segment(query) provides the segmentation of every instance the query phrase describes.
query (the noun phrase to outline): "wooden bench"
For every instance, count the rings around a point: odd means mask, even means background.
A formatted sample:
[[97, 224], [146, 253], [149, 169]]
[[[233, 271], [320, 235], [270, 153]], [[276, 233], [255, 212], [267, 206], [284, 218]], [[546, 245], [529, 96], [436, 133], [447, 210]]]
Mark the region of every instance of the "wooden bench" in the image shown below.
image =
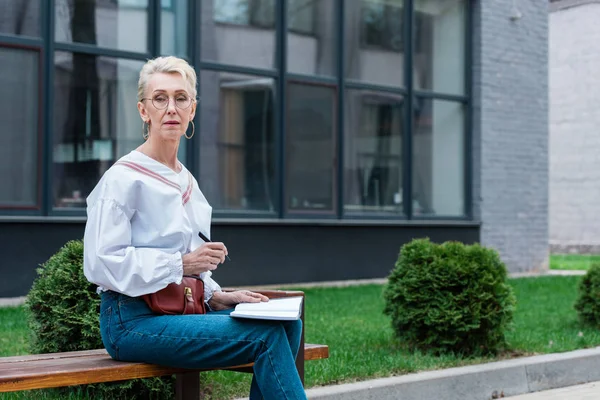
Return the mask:
[[[8, 392], [86, 384], [117, 381], [171, 375], [176, 374], [176, 398], [182, 400], [200, 399], [200, 372], [214, 369], [193, 369], [174, 368], [144, 363], [119, 361], [113, 360], [104, 349], [93, 350], [7, 357], [0, 357], [0, 392]], [[329, 357], [328, 345], [310, 344], [304, 344], [304, 303], [302, 315], [303, 327], [301, 341], [301, 348], [296, 361], [296, 365], [303, 383], [304, 383], [304, 361], [324, 359]], [[258, 291], [272, 298], [277, 298], [295, 296], [304, 296], [304, 292], [292, 291]], [[221, 369], [243, 372], [252, 372], [252, 364], [245, 364]]]

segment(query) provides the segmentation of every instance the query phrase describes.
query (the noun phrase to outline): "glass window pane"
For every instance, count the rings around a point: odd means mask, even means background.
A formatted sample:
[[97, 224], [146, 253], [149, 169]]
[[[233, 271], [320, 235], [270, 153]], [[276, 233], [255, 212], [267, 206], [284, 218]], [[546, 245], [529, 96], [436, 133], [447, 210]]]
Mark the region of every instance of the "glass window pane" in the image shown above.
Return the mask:
[[465, 83], [465, 47], [466, 9], [465, 0], [416, 0], [415, 5], [414, 70], [414, 89], [423, 89], [452, 94], [463, 94]]
[[42, 6], [41, 0], [32, 0], [28, 1], [20, 0], [0, 0], [0, 33], [26, 36], [39, 37], [41, 24], [40, 17]]
[[55, 40], [61, 42], [90, 44], [102, 47], [139, 52], [146, 52], [148, 48], [147, 42], [148, 0], [121, 0], [117, 1], [95, 0], [55, 0]]
[[359, 0], [345, 2], [345, 39], [346, 53], [344, 61], [345, 65], [346, 77], [356, 80], [382, 85], [399, 87], [404, 85], [404, 49], [403, 22], [404, 4], [403, 0]]
[[39, 54], [28, 50], [0, 47], [0, 64], [3, 72], [0, 76], [0, 122], [2, 129], [0, 136], [0, 187], [11, 190], [0, 190], [0, 206], [30, 207], [37, 205], [38, 191], [38, 144], [39, 124], [38, 103], [40, 94], [39, 89]]
[[329, 0], [288, 0], [288, 46], [287, 63], [289, 72], [310, 75], [334, 75], [337, 60], [336, 25], [335, 19], [336, 11], [336, 2]]
[[465, 204], [464, 191], [465, 186], [464, 117], [464, 106], [460, 103], [440, 100], [424, 99], [417, 99], [415, 104], [414, 117], [413, 148], [413, 215], [463, 216], [465, 211]]
[[402, 196], [402, 149], [403, 127], [403, 96], [387, 93], [364, 90], [347, 90], [345, 98], [345, 135], [344, 146], [345, 212], [403, 214]]
[[207, 0], [201, 2], [203, 19], [201, 25], [201, 33], [199, 38], [202, 60], [241, 66], [268, 69], [272, 69], [276, 67], [275, 52], [275, 0]]
[[275, 146], [273, 117], [274, 80], [270, 78], [232, 73], [203, 70], [200, 77], [201, 110], [200, 147], [200, 187], [214, 209], [229, 210], [275, 211], [277, 194], [274, 186], [275, 162]]
[[288, 88], [286, 150], [286, 179], [287, 189], [286, 198], [288, 211], [299, 211], [324, 212], [331, 213], [334, 209], [334, 193], [335, 171], [336, 165], [334, 161], [335, 104], [336, 92], [335, 88], [319, 85], [312, 85], [296, 83], [289, 83]]
[[53, 164], [53, 198], [55, 207], [85, 207], [85, 199], [105, 171], [119, 158], [134, 149], [143, 142], [142, 133], [142, 124], [137, 107], [137, 80], [143, 63], [139, 61], [127, 60], [76, 53], [55, 52], [54, 84], [54, 108], [52, 112], [54, 123]]
[[187, 40], [188, 18], [188, 0], [161, 0], [162, 4], [161, 19], [161, 44], [160, 48], [163, 55], [172, 55], [183, 58], [188, 57]]

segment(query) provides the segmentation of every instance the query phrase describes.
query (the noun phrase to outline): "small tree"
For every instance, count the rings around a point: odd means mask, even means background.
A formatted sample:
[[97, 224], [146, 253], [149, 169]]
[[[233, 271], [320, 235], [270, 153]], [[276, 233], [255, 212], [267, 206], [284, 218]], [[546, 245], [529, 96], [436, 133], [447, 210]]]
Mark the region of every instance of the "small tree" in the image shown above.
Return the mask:
[[[37, 270], [38, 275], [26, 299], [26, 307], [31, 336], [30, 349], [33, 354], [86, 350], [104, 348], [101, 338], [99, 326], [99, 312], [100, 300], [94, 285], [87, 281], [83, 273], [83, 241], [70, 241]], [[172, 399], [174, 391], [173, 376], [164, 378], [152, 378], [113, 383], [86, 385], [61, 389], [65, 391], [86, 392], [91, 398], [112, 399]]]
[[579, 283], [579, 293], [578, 298], [575, 304], [575, 308], [582, 323], [596, 327], [600, 327], [600, 264], [593, 264]]
[[398, 260], [388, 279], [384, 292], [385, 302], [384, 312], [391, 316], [393, 329], [398, 337], [414, 349], [429, 350], [437, 353], [452, 352], [468, 356], [496, 353], [506, 346], [505, 333], [511, 324], [516, 301], [512, 289], [506, 282], [507, 272], [497, 252], [478, 245], [466, 245], [456, 242], [447, 242], [441, 245], [435, 244], [426, 239], [416, 239], [402, 247]]

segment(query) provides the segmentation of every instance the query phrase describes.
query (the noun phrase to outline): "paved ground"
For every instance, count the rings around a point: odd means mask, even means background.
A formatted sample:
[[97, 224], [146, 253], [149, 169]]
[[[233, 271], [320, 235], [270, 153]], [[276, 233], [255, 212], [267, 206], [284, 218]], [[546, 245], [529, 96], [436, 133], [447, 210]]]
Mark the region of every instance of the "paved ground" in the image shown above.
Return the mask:
[[586, 384], [544, 391], [523, 395], [508, 397], [506, 399], [515, 400], [595, 400], [600, 399], [600, 381]]

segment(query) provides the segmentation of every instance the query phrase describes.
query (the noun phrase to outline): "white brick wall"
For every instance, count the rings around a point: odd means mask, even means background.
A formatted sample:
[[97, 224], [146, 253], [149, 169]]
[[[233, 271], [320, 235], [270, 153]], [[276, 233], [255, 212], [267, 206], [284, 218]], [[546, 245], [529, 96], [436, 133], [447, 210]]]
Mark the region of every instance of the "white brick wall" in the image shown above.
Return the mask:
[[[548, 2], [540, 0], [479, 0], [474, 2], [473, 89], [474, 112], [473, 119], [473, 168], [474, 174], [473, 201], [475, 215], [482, 220], [481, 243], [497, 249], [512, 272], [543, 270], [548, 268], [548, 53], [547, 49], [548, 27]], [[522, 16], [513, 21], [514, 10]]]
[[600, 252], [600, 23], [600, 4], [589, 2], [581, 5], [552, 11], [549, 18], [549, 34], [550, 156], [550, 240], [553, 251], [565, 251]]

